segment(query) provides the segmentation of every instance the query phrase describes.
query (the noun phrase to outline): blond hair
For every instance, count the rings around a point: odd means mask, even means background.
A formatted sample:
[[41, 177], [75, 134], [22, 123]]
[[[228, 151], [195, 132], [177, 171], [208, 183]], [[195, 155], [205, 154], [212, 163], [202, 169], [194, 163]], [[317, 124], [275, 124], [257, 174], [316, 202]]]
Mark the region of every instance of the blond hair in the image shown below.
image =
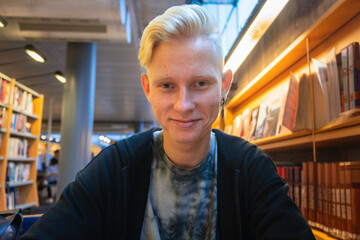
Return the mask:
[[151, 62], [154, 50], [161, 42], [170, 42], [174, 40], [178, 40], [184, 38], [189, 39], [204, 36], [208, 38], [213, 44], [215, 52], [219, 60], [219, 65], [221, 72], [223, 69], [223, 52], [220, 32], [219, 34], [215, 20], [207, 13], [205, 9], [197, 5], [183, 5], [172, 7], [165, 11], [164, 14], [158, 16], [152, 20], [146, 28], [145, 28], [141, 39], [138, 57], [142, 66], [148, 68]]

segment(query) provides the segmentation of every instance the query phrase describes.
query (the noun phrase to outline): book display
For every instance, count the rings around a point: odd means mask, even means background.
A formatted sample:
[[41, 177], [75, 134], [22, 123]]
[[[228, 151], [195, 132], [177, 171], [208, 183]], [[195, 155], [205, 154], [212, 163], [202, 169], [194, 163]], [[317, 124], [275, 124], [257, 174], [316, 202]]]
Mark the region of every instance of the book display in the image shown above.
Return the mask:
[[39, 205], [37, 189], [36, 175], [37, 171], [36, 165], [38, 146], [40, 141], [41, 123], [43, 107], [43, 96], [3, 74], [0, 73], [0, 156], [0, 211], [8, 209], [19, 208], [27, 208]]
[[[342, 239], [360, 239], [360, 179], [360, 144], [360, 96], [359, 92], [360, 82], [360, 52], [359, 48], [360, 36], [360, 0], [339, 0], [334, 3], [316, 22], [305, 31], [286, 49], [231, 99], [225, 107], [225, 124], [227, 133], [242, 137], [257, 145], [268, 153], [276, 163], [280, 175], [287, 180], [290, 187], [289, 195], [300, 208], [319, 239], [334, 239], [330, 235]], [[216, 128], [219, 120], [213, 124]]]

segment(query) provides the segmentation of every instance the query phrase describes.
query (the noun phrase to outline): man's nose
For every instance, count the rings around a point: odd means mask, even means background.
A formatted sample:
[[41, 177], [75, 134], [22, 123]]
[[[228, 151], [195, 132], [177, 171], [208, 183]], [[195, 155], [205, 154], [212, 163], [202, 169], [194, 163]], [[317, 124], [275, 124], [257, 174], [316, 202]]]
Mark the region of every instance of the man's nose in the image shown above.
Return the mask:
[[176, 95], [175, 103], [174, 106], [174, 110], [181, 112], [188, 111], [192, 111], [195, 107], [192, 94], [188, 89], [184, 88], [181, 88]]

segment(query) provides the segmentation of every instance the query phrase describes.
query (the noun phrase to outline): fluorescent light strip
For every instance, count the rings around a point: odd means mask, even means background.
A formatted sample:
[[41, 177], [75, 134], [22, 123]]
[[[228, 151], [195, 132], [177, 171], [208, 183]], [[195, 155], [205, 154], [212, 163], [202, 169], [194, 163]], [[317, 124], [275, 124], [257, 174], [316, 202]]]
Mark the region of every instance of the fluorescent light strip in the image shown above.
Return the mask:
[[45, 59], [39, 55], [39, 54], [34, 51], [26, 49], [27, 50], [25, 50], [27, 54], [35, 60], [39, 62], [43, 62], [41, 63], [45, 62]]
[[267, 0], [254, 20], [242, 38], [234, 51], [225, 65], [225, 70], [230, 69], [234, 74], [242, 63], [252, 50], [259, 40], [279, 14], [282, 10], [289, 0]]
[[61, 75], [56, 73], [55, 75], [56, 79], [63, 83], [67, 82], [66, 81], [66, 79]]

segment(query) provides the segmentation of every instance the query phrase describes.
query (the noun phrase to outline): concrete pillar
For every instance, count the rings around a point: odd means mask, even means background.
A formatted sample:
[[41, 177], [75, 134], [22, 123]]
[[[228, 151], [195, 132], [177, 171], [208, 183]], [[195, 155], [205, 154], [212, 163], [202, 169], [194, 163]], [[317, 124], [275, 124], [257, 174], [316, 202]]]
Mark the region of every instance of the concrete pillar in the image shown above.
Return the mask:
[[61, 145], [59, 165], [59, 174], [57, 194], [57, 199], [67, 185], [74, 180], [77, 172], [86, 166], [91, 159], [91, 137], [93, 129], [94, 109], [96, 74], [96, 51], [97, 47], [96, 43], [67, 43], [67, 50], [65, 76], [67, 81], [64, 86], [61, 121]]

